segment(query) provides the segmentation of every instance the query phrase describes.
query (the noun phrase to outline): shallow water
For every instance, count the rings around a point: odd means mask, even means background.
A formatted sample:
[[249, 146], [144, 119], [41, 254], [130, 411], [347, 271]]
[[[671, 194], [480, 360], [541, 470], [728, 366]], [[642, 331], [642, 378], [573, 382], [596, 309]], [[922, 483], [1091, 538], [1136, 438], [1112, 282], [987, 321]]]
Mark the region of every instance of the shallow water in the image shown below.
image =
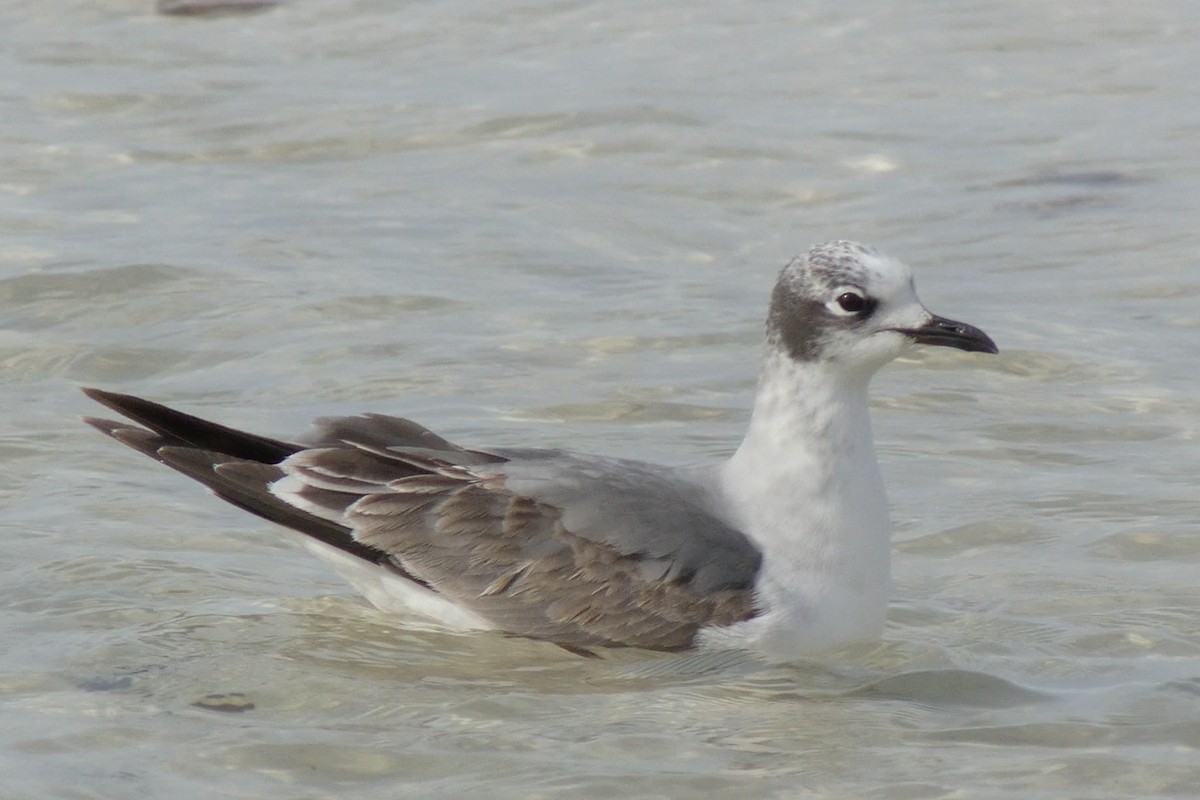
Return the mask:
[[[2, 526], [0, 556], [0, 793], [5, 797], [725, 797], [1193, 797], [1200, 793], [1200, 448], [1198, 164], [1200, 25], [1190, 1], [887, 5], [875, 3], [396, 3], [295, 1], [256, 15], [165, 18], [147, 2], [73, 2], [0, 8], [0, 338]], [[422, 630], [369, 609], [333, 575], [275, 532], [80, 425], [82, 383], [136, 392], [263, 433], [288, 436], [320, 414], [372, 410], [408, 415], [469, 446], [553, 445], [675, 463], [722, 457], [738, 442], [752, 391], [763, 310], [776, 269], [810, 243], [843, 236], [874, 243], [911, 263], [928, 306], [987, 329], [1003, 350], [997, 358], [925, 351], [884, 371], [874, 383], [875, 429], [896, 523], [895, 599], [885, 640], [780, 667], [737, 656], [665, 656], [626, 650], [588, 661], [541, 643]]]

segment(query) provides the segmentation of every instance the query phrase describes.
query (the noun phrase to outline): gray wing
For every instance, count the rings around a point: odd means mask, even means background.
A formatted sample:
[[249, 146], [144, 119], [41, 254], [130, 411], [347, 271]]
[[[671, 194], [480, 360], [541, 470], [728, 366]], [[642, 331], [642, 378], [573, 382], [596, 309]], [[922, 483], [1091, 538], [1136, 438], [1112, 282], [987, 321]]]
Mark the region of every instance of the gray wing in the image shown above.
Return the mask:
[[645, 464], [530, 450], [487, 453], [462, 449], [411, 421], [379, 415], [323, 419], [309, 444], [290, 443], [242, 432], [136, 397], [87, 388], [87, 395], [146, 427], [92, 418], [88, 422], [113, 438], [206, 485], [227, 502], [316, 539], [447, 597], [507, 632], [572, 646], [623, 645], [670, 650], [688, 648], [700, 627], [729, 625], [755, 616], [753, 586], [761, 555], [746, 537], [708, 512], [699, 485], [670, 470]]
[[[762, 556], [747, 538], [706, 511], [699, 487], [658, 468], [634, 462], [588, 458], [546, 451], [508, 451], [490, 454], [439, 447], [380, 447], [381, 439], [342, 427], [340, 446], [303, 450], [279, 464], [286, 477], [275, 485], [275, 495], [315, 515], [347, 526], [357, 542], [384, 554], [404, 573], [510, 633], [575, 645], [625, 645], [672, 650], [690, 646], [699, 627], [728, 625], [754, 616], [753, 584]], [[387, 426], [396, 421], [385, 417], [371, 420]]]
[[508, 460], [497, 470], [503, 473], [506, 489], [518, 495], [532, 497], [560, 511], [563, 526], [577, 535], [638, 558], [641, 570], [651, 579], [686, 583], [693, 591], [702, 595], [730, 588], [744, 588], [752, 583], [761, 561], [760, 553], [747, 537], [710, 513], [703, 486], [689, 474], [643, 462], [575, 455], [558, 451], [500, 450], [495, 452]]

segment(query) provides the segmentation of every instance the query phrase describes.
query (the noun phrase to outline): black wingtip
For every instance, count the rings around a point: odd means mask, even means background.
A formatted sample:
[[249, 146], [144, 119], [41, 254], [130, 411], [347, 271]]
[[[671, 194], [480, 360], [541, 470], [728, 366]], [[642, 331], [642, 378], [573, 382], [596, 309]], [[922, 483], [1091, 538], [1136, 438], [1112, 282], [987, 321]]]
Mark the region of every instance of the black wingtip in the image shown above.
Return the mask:
[[[276, 463], [298, 451], [300, 446], [223, 426], [139, 397], [87, 387], [80, 387], [84, 394], [96, 402], [145, 427], [172, 443], [189, 445], [239, 458], [267, 463]], [[84, 420], [115, 439], [113, 423], [105, 420]]]
[[119, 413], [123, 413], [122, 406], [131, 405], [140, 399], [132, 396], [85, 386], [80, 388], [83, 393], [91, 399]]
[[107, 419], [88, 416], [83, 416], [81, 421], [107, 435], [113, 436], [115, 431], [124, 426], [126, 424], [116, 421]]

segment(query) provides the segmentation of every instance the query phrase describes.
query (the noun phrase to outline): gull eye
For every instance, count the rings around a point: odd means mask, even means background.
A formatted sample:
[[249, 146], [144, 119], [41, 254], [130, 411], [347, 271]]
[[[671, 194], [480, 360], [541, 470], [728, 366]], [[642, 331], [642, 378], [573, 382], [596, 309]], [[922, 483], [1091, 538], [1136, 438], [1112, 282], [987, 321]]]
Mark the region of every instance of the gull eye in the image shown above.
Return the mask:
[[866, 300], [862, 295], [855, 292], [848, 292], [841, 293], [837, 298], [837, 302], [840, 308], [845, 312], [854, 314], [861, 313], [866, 307]]
[[825, 305], [835, 316], [846, 317], [855, 317], [864, 318], [870, 315], [875, 308], [876, 302], [868, 297], [860, 290], [854, 287], [841, 287], [833, 292], [834, 299]]

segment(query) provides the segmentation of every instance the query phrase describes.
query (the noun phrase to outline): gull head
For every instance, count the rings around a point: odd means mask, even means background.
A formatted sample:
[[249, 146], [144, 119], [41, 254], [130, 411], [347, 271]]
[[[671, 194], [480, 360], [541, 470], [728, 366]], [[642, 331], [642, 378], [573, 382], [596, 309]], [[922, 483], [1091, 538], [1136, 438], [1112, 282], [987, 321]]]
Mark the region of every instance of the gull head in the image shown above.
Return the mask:
[[824, 364], [846, 374], [867, 377], [915, 344], [951, 347], [967, 351], [998, 353], [992, 340], [976, 327], [932, 314], [918, 300], [910, 269], [901, 262], [870, 247], [845, 240], [820, 244], [792, 260], [781, 272], [773, 292], [767, 324], [768, 345], [798, 363]]

